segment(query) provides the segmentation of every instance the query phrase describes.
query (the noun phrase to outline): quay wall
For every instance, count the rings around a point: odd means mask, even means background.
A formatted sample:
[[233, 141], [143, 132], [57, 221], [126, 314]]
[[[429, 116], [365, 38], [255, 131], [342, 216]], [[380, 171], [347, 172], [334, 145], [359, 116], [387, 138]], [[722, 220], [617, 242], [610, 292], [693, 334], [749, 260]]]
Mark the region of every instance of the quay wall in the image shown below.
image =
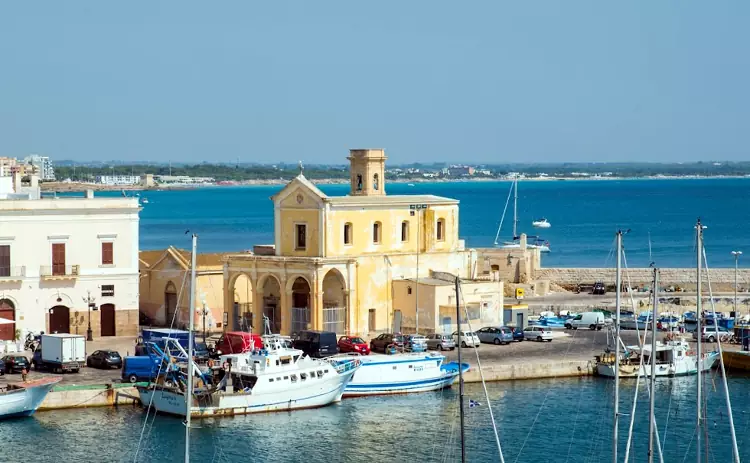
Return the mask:
[[[581, 361], [574, 361], [539, 363], [530, 363], [522, 362], [511, 364], [483, 364], [482, 371], [485, 381], [497, 381], [552, 378], [583, 376], [588, 376], [594, 374], [595, 367], [592, 361], [585, 360]], [[471, 370], [464, 375], [464, 382], [481, 382], [481, 376], [478, 368], [472, 366]]]
[[[580, 284], [591, 284], [600, 280], [613, 286], [615, 279], [615, 268], [542, 268], [536, 274], [536, 280], [546, 280], [561, 286], [572, 286]], [[660, 273], [660, 286], [679, 286], [687, 290], [695, 290], [696, 268], [661, 268]], [[735, 268], [717, 268], [709, 270], [713, 290], [733, 290], [735, 278]], [[632, 268], [623, 271], [623, 280], [626, 284], [628, 276], [632, 285], [650, 285], [653, 275], [652, 269], [646, 268]], [[747, 287], [750, 280], [750, 269], [739, 269], [737, 277], [740, 287]], [[707, 289], [707, 280], [704, 271], [703, 276], [704, 289]]]
[[95, 407], [129, 405], [140, 404], [138, 392], [134, 384], [123, 384], [85, 385], [64, 385], [58, 386], [48, 393], [38, 410], [46, 410]]

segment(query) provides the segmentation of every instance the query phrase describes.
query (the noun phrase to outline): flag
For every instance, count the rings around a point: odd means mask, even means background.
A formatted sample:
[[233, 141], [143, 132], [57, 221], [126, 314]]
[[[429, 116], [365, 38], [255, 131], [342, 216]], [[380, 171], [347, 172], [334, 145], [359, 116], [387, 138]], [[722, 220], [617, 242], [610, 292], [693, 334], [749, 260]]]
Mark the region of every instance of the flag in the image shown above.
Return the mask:
[[469, 407], [472, 408], [477, 407], [481, 405], [482, 404], [478, 402], [470, 399]]

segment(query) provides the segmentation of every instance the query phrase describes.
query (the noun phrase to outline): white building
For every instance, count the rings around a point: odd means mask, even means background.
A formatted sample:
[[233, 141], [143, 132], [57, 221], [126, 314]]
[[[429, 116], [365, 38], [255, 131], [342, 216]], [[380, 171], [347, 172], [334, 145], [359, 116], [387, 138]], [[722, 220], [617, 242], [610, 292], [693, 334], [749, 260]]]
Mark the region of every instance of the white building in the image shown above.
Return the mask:
[[129, 175], [107, 175], [103, 176], [95, 176], [95, 183], [99, 184], [110, 185], [135, 185], [140, 184], [141, 180], [141, 176]]
[[[139, 212], [138, 198], [95, 198], [91, 191], [80, 197], [39, 198], [30, 192], [0, 193], [0, 318], [15, 320], [15, 324], [0, 324], [0, 339], [12, 339], [17, 329], [22, 333], [29, 331], [62, 332], [86, 334], [89, 319], [89, 304], [86, 300], [90, 295], [96, 310], [90, 311], [90, 319], [94, 337], [137, 334], [139, 277], [138, 266]], [[13, 182], [0, 181], [0, 187], [7, 189]]]
[[41, 180], [47, 181], [51, 181], [55, 180], [54, 168], [53, 167], [49, 157], [45, 156], [35, 155], [30, 155], [25, 158], [24, 161], [26, 164], [30, 164], [36, 167], [38, 173], [39, 173]]

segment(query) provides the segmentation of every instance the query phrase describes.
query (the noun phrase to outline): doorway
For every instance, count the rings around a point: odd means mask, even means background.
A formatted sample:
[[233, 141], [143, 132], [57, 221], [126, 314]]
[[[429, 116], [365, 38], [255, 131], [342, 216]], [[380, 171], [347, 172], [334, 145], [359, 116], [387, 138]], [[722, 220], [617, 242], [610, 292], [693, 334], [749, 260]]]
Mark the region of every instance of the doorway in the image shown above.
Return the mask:
[[[7, 320], [15, 321], [15, 307], [12, 301], [8, 299], [0, 299], [0, 318]], [[0, 324], [0, 340], [15, 340], [15, 323], [10, 323], [8, 324]]]
[[59, 305], [51, 308], [49, 316], [49, 331], [52, 333], [70, 333], [70, 309], [66, 306]]
[[116, 331], [115, 308], [114, 304], [104, 304], [100, 306], [100, 324], [101, 336], [116, 336]]

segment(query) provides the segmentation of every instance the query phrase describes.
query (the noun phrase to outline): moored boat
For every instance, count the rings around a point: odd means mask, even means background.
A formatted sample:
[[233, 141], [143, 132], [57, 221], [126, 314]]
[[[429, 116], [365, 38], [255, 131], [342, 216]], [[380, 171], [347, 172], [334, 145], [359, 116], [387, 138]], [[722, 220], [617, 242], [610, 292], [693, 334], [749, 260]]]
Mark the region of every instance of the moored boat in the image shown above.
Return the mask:
[[[719, 352], [712, 352], [703, 354], [699, 363], [697, 354], [691, 349], [687, 341], [680, 339], [656, 343], [656, 355], [655, 376], [677, 376], [697, 374], [699, 367], [701, 371], [708, 371], [713, 367], [719, 358]], [[647, 345], [642, 348], [638, 346], [628, 346], [619, 366], [619, 378], [647, 377], [651, 375], [651, 346]], [[615, 377], [614, 353], [606, 353], [597, 358], [596, 370], [599, 375], [607, 377]], [[644, 357], [642, 363], [640, 356]]]
[[549, 228], [551, 227], [551, 223], [545, 218], [541, 218], [532, 222], [532, 226], [536, 228]]
[[24, 382], [10, 383], [3, 388], [0, 388], [0, 419], [28, 416], [32, 415], [40, 406], [49, 392], [63, 378], [50, 376]]
[[[367, 356], [355, 357], [361, 360], [361, 366], [352, 380], [346, 387], [343, 397], [412, 393], [440, 390], [451, 386], [459, 374], [459, 366], [457, 362], [445, 363], [445, 356], [433, 352], [425, 353], [410, 353], [391, 355], [372, 354]], [[340, 355], [331, 359], [335, 361], [349, 359], [353, 357]], [[463, 372], [468, 371], [469, 365], [463, 362]]]

